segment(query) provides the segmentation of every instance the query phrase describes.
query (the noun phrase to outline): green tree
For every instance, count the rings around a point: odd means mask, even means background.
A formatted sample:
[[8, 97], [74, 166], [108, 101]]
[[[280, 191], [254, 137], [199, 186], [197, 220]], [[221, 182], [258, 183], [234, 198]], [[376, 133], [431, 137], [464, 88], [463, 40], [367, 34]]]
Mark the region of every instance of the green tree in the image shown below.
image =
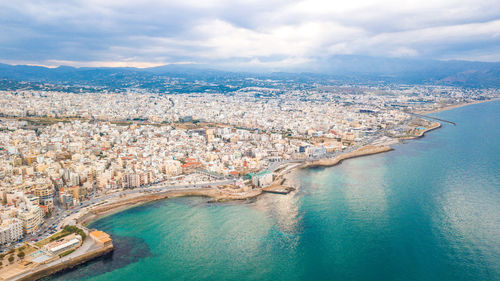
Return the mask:
[[13, 263], [14, 259], [15, 259], [13, 255], [10, 255], [8, 259], [9, 263]]
[[22, 251], [17, 254], [17, 255], [20, 259], [24, 259], [25, 255], [26, 254]]

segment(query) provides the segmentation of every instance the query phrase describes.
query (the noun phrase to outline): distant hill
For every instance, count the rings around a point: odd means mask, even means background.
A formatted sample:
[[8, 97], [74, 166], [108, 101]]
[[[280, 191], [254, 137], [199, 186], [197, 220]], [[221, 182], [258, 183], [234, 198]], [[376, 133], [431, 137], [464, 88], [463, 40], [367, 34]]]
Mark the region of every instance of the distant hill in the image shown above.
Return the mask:
[[316, 67], [317, 71], [323, 73], [328, 73], [334, 75], [342, 75], [353, 78], [370, 81], [377, 81], [393, 82], [413, 84], [439, 84], [460, 86], [467, 87], [500, 87], [500, 63], [494, 62], [446, 61], [415, 59], [389, 58], [379, 58], [356, 56], [335, 56], [326, 62]]
[[380, 58], [357, 56], [335, 56], [316, 64], [307, 65], [290, 70], [284, 69], [280, 72], [267, 72], [253, 73], [221, 70], [207, 65], [168, 65], [144, 69], [125, 67], [121, 68], [87, 67], [78, 68], [65, 66], [50, 68], [36, 66], [0, 64], [0, 79], [70, 85], [76, 84], [80, 85], [99, 86], [115, 89], [122, 89], [130, 87], [147, 88], [157, 88], [161, 85], [163, 80], [170, 78], [181, 78], [187, 81], [195, 81], [220, 82], [248, 77], [279, 79], [288, 79], [309, 81], [334, 80], [341, 82], [358, 83], [380, 83], [431, 84], [450, 85], [466, 87], [489, 87], [500, 88], [500, 63], [457, 61], [448, 61], [390, 58]]

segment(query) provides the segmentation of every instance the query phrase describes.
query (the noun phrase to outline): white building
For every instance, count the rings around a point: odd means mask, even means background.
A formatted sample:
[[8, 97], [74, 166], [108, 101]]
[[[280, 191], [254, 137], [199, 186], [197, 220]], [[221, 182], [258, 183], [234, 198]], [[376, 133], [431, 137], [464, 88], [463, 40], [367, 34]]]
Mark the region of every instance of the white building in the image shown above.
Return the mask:
[[29, 205], [29, 204], [24, 207], [19, 209], [17, 217], [22, 221], [23, 229], [24, 233], [28, 234], [32, 234], [36, 232], [39, 228], [39, 227], [43, 222], [43, 212], [39, 206], [33, 205]]
[[73, 233], [55, 241], [45, 245], [43, 249], [55, 255], [71, 249], [79, 245], [82, 241], [82, 237], [79, 235]]
[[13, 218], [10, 219], [5, 219], [1, 221], [0, 226], [0, 245], [1, 245], [17, 241], [23, 238], [23, 227], [22, 223], [19, 219]]
[[267, 171], [263, 171], [254, 175], [252, 178], [252, 182], [255, 186], [264, 187], [269, 186], [273, 181], [273, 175], [271, 172]]

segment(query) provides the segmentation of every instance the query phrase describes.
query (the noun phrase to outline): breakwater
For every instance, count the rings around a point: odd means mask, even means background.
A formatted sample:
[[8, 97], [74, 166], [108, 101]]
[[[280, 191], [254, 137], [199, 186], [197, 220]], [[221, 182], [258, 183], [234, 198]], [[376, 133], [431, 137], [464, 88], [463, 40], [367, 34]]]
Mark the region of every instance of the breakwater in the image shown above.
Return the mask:
[[441, 124], [442, 123], [436, 122], [434, 123], [432, 123], [430, 127], [426, 128], [425, 130], [421, 130], [418, 135], [406, 137], [399, 138], [402, 140], [408, 140], [420, 138], [425, 136], [426, 133], [437, 129], [442, 127]]
[[314, 161], [309, 161], [302, 165], [301, 168], [324, 167], [328, 167], [333, 166], [338, 164], [344, 160], [363, 156], [368, 155], [376, 154], [389, 151], [393, 149], [389, 146], [375, 146], [367, 145], [369, 146], [364, 146], [354, 151], [342, 154], [330, 159], [322, 159]]

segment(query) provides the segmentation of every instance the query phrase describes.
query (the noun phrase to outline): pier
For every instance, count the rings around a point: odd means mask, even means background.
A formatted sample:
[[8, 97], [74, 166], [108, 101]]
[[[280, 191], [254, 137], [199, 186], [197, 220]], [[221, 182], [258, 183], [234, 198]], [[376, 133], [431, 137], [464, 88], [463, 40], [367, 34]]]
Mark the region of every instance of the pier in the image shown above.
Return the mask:
[[262, 192], [268, 193], [279, 194], [285, 195], [295, 190], [295, 188], [287, 186], [279, 186], [277, 187], [270, 187], [264, 188], [263, 187]]
[[456, 126], [456, 123], [454, 122], [442, 119], [430, 116], [424, 115], [419, 114], [410, 112], [408, 111], [403, 111], [406, 113], [410, 115], [426, 119], [430, 119], [435, 120], [442, 122], [448, 123], [453, 125]]

